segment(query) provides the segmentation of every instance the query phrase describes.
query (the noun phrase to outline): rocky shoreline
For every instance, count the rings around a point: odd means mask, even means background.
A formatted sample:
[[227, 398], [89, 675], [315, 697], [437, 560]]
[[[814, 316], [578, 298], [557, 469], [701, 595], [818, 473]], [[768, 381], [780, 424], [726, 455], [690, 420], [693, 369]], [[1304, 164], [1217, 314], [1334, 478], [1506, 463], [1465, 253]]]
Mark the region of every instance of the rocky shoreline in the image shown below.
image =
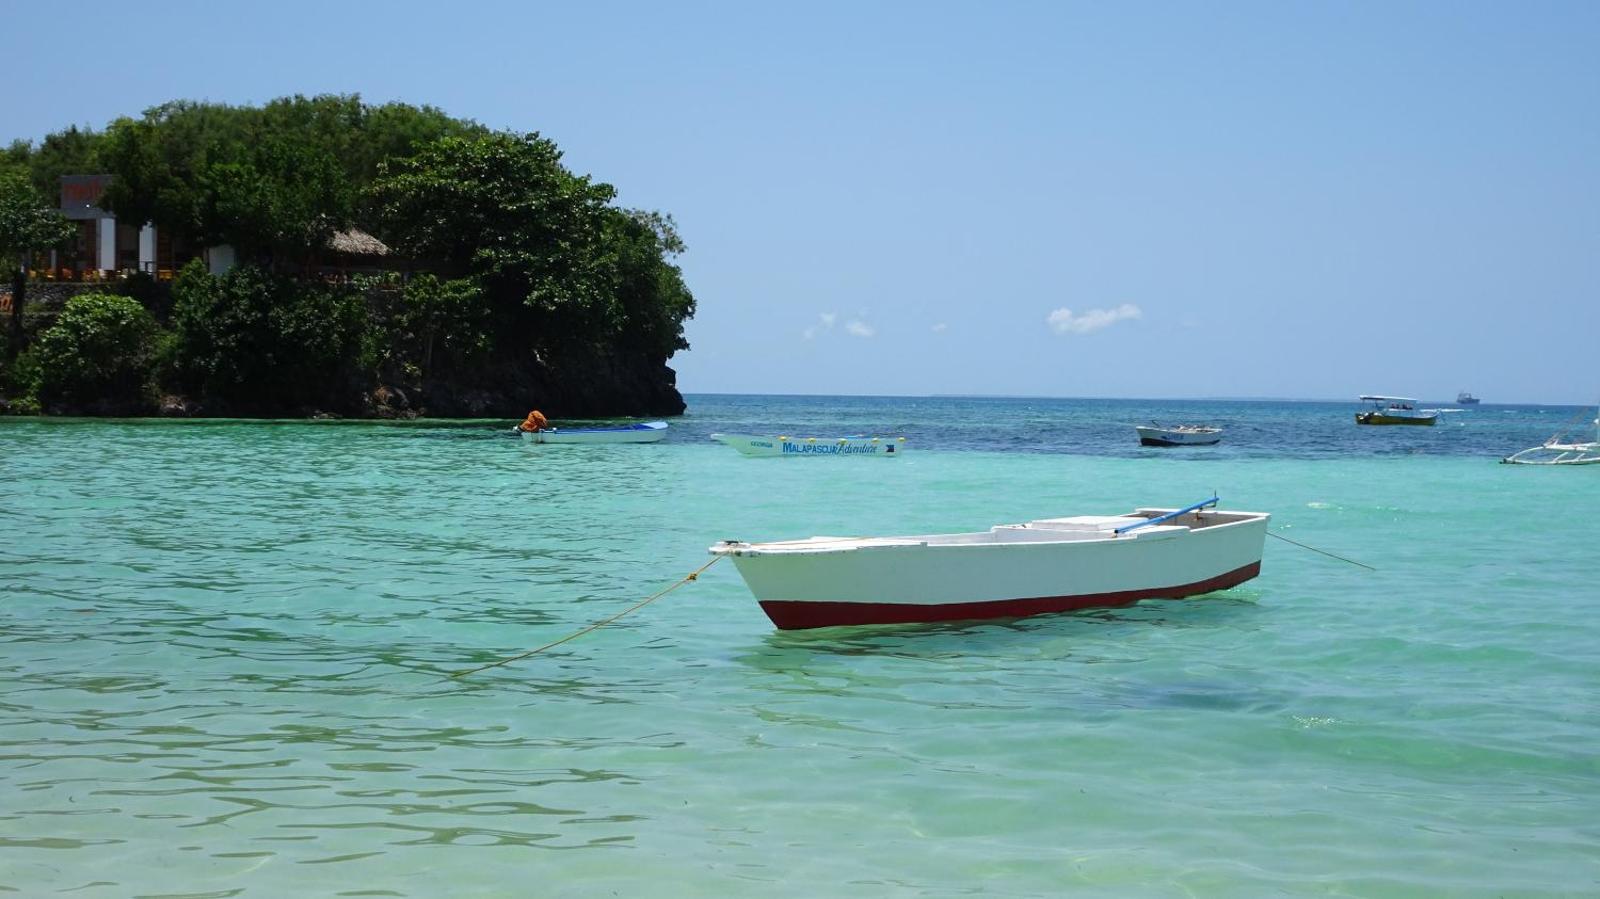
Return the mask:
[[[521, 418], [534, 407], [556, 418], [609, 418], [677, 416], [687, 407], [677, 388], [675, 371], [666, 364], [598, 352], [582, 358], [562, 360], [558, 367], [527, 356], [506, 359], [491, 368], [491, 377], [478, 372], [471, 382], [442, 378], [380, 378], [376, 384], [353, 389], [347, 385], [331, 384], [319, 402], [288, 410], [170, 393], [152, 394], [136, 401], [103, 399], [77, 403], [59, 402], [38, 406], [0, 393], [0, 415], [193, 418], [282, 418], [405, 420], [420, 418]], [[31, 340], [53, 325], [68, 300], [78, 295], [107, 292], [108, 284], [41, 283], [28, 286], [23, 327]], [[162, 293], [143, 302], [163, 319], [171, 303]], [[0, 308], [9, 316], [10, 289], [0, 286]], [[383, 308], [384, 298], [373, 296], [373, 309]]]

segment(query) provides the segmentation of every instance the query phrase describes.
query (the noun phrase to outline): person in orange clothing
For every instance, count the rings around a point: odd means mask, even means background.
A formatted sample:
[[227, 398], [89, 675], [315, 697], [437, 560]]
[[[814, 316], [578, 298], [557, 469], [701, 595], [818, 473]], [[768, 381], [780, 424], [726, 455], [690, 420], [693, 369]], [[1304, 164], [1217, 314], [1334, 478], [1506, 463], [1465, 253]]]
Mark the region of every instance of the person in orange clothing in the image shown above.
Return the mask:
[[517, 426], [517, 430], [523, 432], [532, 433], [544, 430], [548, 425], [548, 420], [539, 410], [534, 410], [529, 412], [526, 418]]

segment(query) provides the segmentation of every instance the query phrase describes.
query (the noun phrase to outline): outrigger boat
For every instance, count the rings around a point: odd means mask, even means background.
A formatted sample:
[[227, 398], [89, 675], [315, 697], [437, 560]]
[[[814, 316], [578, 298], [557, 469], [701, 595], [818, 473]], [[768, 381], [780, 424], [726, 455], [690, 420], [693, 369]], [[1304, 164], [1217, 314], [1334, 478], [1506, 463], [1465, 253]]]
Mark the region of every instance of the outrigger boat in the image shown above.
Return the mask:
[[668, 426], [666, 422], [656, 421], [615, 427], [570, 429], [564, 428], [549, 428], [536, 431], [518, 430], [524, 443], [556, 444], [637, 444], [657, 442], [664, 437]]
[[1165, 427], [1153, 422], [1147, 426], [1135, 426], [1142, 446], [1158, 446], [1162, 447], [1214, 445], [1221, 441], [1222, 430], [1216, 427], [1201, 425], [1180, 425]]
[[890, 457], [903, 455], [905, 450], [905, 437], [887, 438], [857, 436], [834, 438], [802, 438], [786, 436], [770, 437], [713, 433], [710, 438], [733, 448], [746, 456], [821, 456], [825, 457], [866, 456]]
[[1580, 465], [1600, 463], [1600, 408], [1596, 408], [1597, 416], [1593, 423], [1595, 427], [1595, 440], [1590, 442], [1563, 442], [1562, 439], [1571, 427], [1571, 423], [1539, 446], [1524, 450], [1502, 459], [1502, 463], [1533, 465]]
[[1364, 402], [1372, 403], [1375, 408], [1356, 413], [1355, 420], [1359, 425], [1418, 425], [1431, 426], [1435, 424], [1439, 414], [1437, 410], [1418, 410], [1416, 406], [1417, 400], [1410, 398], [1375, 395], [1363, 395], [1358, 398]]
[[713, 555], [730, 556], [766, 614], [779, 629], [1020, 617], [1097, 606], [1117, 606], [1148, 598], [1178, 598], [1227, 589], [1259, 575], [1269, 517], [1268, 513], [1211, 510], [1218, 500], [1214, 497], [1178, 510], [1144, 508], [1122, 515], [1087, 515], [996, 526], [981, 532], [897, 537], [816, 537], [800, 540], [756, 543], [726, 541], [709, 548]]

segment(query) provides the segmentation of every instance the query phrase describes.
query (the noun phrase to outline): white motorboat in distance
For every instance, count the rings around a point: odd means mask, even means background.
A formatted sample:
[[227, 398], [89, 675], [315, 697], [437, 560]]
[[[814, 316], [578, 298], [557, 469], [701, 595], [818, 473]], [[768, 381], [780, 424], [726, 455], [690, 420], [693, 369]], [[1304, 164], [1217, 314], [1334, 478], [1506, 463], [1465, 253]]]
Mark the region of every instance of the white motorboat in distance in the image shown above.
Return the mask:
[[622, 426], [599, 428], [549, 428], [536, 431], [519, 431], [524, 442], [546, 444], [636, 444], [657, 442], [665, 436], [668, 426], [663, 420]]
[[1416, 399], [1378, 395], [1362, 395], [1358, 398], [1363, 402], [1372, 404], [1372, 408], [1355, 414], [1355, 421], [1361, 425], [1408, 425], [1431, 426], [1437, 421], [1439, 414], [1437, 410], [1418, 410]]
[[1220, 428], [1202, 425], [1180, 425], [1165, 427], [1153, 422], [1151, 425], [1135, 425], [1142, 446], [1159, 446], [1163, 447], [1215, 445], [1220, 441], [1223, 432]]
[[801, 540], [755, 543], [727, 541], [709, 548], [712, 555], [729, 555], [770, 620], [780, 629], [1018, 617], [1098, 606], [1114, 606], [1151, 598], [1179, 598], [1230, 588], [1259, 575], [1269, 513], [1211, 510], [1216, 498], [1176, 510], [1144, 508], [1122, 515], [1087, 515], [996, 526], [981, 532], [897, 537], [815, 537]]
[[860, 456], [894, 457], [905, 454], [905, 437], [870, 437], [858, 436], [831, 438], [777, 436], [772, 437], [713, 433], [710, 438], [733, 448], [746, 456], [813, 456], [834, 458]]

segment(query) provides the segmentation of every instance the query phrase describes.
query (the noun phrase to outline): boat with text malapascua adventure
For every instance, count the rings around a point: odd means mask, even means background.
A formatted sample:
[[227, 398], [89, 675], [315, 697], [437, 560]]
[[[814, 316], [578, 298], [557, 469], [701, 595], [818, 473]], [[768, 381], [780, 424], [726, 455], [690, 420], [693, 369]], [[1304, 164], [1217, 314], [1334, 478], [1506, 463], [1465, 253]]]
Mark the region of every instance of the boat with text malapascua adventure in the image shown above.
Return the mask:
[[1416, 425], [1431, 426], [1435, 424], [1439, 415], [1438, 410], [1420, 410], [1416, 408], [1417, 400], [1410, 398], [1375, 395], [1363, 395], [1358, 398], [1363, 402], [1372, 404], [1373, 408], [1355, 414], [1355, 421], [1361, 425]]
[[777, 436], [772, 437], [713, 433], [710, 438], [731, 447], [746, 456], [811, 456], [835, 458], [868, 456], [891, 457], [903, 455], [905, 451], [905, 437], [875, 437], [857, 436], [830, 438]]
[[657, 421], [598, 428], [556, 428], [550, 426], [545, 416], [537, 411], [533, 411], [514, 429], [525, 443], [552, 444], [636, 444], [657, 442], [665, 436], [668, 426], [666, 422]]
[[1067, 517], [996, 526], [981, 532], [894, 537], [813, 537], [801, 540], [753, 543], [728, 540], [709, 549], [713, 555], [729, 556], [770, 619], [781, 629], [1018, 617], [1098, 606], [1114, 606], [1152, 598], [1179, 598], [1230, 588], [1259, 575], [1269, 514], [1256, 512], [1206, 510], [1218, 503], [1216, 497], [1178, 510], [1142, 508], [1124, 515]]
[[1524, 450], [1502, 459], [1502, 463], [1532, 465], [1583, 465], [1600, 463], [1600, 407], [1596, 408], [1594, 441], [1567, 441], [1563, 439], [1576, 421], [1570, 423], [1540, 446]]
[[1135, 426], [1141, 445], [1166, 447], [1214, 445], [1221, 441], [1222, 429], [1205, 425], [1185, 425], [1163, 426], [1153, 422], [1149, 425], [1141, 425]]

